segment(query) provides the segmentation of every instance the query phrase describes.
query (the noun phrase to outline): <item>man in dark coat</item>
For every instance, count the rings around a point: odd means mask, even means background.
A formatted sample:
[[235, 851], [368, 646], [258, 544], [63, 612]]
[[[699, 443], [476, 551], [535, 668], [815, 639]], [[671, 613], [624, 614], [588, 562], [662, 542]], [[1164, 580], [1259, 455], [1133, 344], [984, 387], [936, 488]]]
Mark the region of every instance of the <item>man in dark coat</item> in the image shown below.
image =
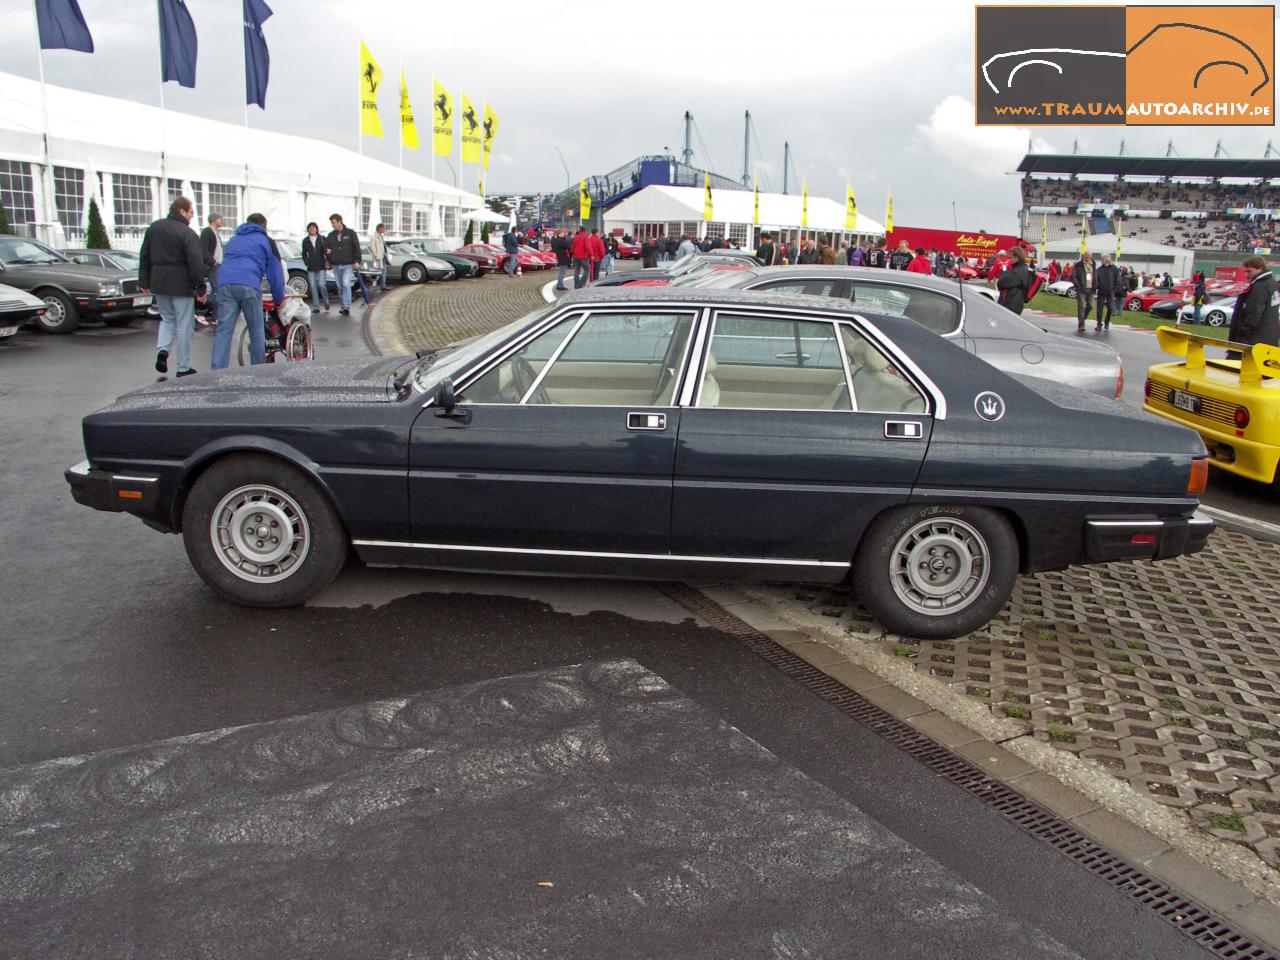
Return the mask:
[[1073, 267], [1071, 279], [1076, 293], [1078, 331], [1084, 331], [1087, 318], [1093, 307], [1093, 297], [1097, 287], [1096, 270], [1091, 253], [1086, 251]]
[[866, 266], [874, 268], [886, 268], [888, 260], [887, 254], [884, 248], [884, 241], [881, 240], [876, 242], [867, 255]]
[[[1280, 322], [1276, 300], [1277, 283], [1261, 256], [1251, 256], [1244, 260], [1242, 266], [1250, 283], [1248, 289], [1237, 298], [1230, 325], [1228, 339], [1235, 343], [1280, 345]], [[1229, 352], [1228, 358], [1238, 358], [1239, 353]]]
[[565, 228], [560, 228], [552, 242], [552, 250], [556, 256], [558, 271], [558, 277], [555, 290], [562, 291], [567, 290], [564, 281], [572, 261], [571, 250], [571, 244]]
[[301, 247], [304, 264], [308, 273], [308, 280], [313, 313], [319, 312], [321, 305], [327, 311], [330, 305], [326, 274], [328, 269], [325, 251], [324, 240], [319, 234], [318, 224], [312, 222], [307, 225], [307, 233], [302, 242]]
[[772, 239], [772, 235], [766, 232], [761, 234], [761, 241], [755, 252], [756, 258], [760, 260], [763, 265], [770, 266], [773, 264], [775, 256], [775, 249]]
[[658, 249], [659, 245], [664, 243], [663, 239], [646, 238], [643, 242], [641, 247], [642, 257], [642, 266], [645, 268], [656, 268], [658, 264]]
[[1008, 309], [1020, 315], [1031, 292], [1034, 276], [1025, 263], [1025, 254], [1021, 247], [1014, 246], [1010, 252], [1011, 266], [998, 276], [996, 286], [999, 293], [999, 302]]
[[1101, 258], [1101, 266], [1096, 270], [1095, 281], [1097, 294], [1095, 330], [1109, 329], [1109, 325], [1115, 306], [1115, 299], [1121, 293], [1122, 281], [1118, 268], [1113, 264], [1109, 255], [1103, 254]]
[[206, 280], [205, 262], [198, 236], [189, 224], [195, 214], [191, 200], [180, 196], [171, 203], [168, 216], [151, 224], [144, 235], [140, 252], [139, 281], [142, 292], [153, 292], [160, 315], [155, 370], [167, 373], [169, 353], [176, 343], [178, 377], [196, 373], [189, 365], [197, 287], [202, 286]]
[[349, 316], [352, 299], [351, 286], [360, 278], [357, 270], [362, 258], [358, 236], [354, 230], [346, 227], [341, 216], [335, 213], [330, 216], [331, 231], [325, 239], [325, 254], [333, 271], [340, 298], [340, 314]]
[[222, 226], [223, 218], [221, 214], [216, 212], [210, 214], [208, 218], [208, 225], [201, 231], [200, 240], [209, 287], [211, 293], [216, 289], [218, 282], [218, 271], [223, 258], [223, 243], [219, 232]]

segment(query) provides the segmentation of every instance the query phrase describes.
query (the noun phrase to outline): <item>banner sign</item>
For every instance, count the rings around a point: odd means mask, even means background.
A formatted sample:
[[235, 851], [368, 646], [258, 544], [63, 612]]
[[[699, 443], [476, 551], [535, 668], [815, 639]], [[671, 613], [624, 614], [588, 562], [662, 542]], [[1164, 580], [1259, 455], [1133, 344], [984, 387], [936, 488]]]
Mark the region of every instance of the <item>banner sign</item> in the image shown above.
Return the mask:
[[[886, 235], [886, 246], [891, 250], [896, 249], [900, 241], [905, 240], [911, 250], [921, 247], [927, 250], [941, 250], [968, 258], [977, 257], [984, 258], [995, 255], [999, 250], [1007, 250], [1021, 242], [1017, 236], [971, 231], [953, 231], [899, 226]], [[1032, 249], [1032, 244], [1023, 244], [1028, 250]]]

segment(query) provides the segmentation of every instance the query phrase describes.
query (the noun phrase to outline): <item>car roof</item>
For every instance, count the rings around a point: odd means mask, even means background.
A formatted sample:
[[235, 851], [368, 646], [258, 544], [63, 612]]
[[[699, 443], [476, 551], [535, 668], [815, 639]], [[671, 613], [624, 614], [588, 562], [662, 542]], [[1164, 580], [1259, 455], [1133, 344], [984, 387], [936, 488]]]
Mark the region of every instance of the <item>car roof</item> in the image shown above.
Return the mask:
[[911, 272], [876, 268], [830, 265], [811, 265], [807, 266], [778, 266], [753, 268], [743, 273], [757, 279], [776, 276], [800, 279], [835, 277], [871, 280], [946, 292], [954, 296], [961, 285], [958, 281]]
[[712, 289], [681, 287], [636, 287], [624, 286], [587, 287], [571, 292], [559, 300], [561, 304], [590, 304], [601, 303], [611, 305], [633, 302], [682, 303], [701, 306], [719, 306], [782, 307], [814, 313], [868, 316], [867, 311], [858, 308], [851, 302], [829, 298], [819, 298], [802, 294], [789, 294], [731, 289]]

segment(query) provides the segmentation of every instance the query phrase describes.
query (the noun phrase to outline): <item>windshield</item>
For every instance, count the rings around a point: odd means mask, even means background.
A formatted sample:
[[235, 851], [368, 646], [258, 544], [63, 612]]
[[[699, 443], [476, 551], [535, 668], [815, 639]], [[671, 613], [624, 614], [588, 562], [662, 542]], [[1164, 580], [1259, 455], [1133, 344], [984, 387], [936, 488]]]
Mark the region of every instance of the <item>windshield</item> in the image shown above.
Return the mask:
[[70, 262], [66, 258], [40, 243], [31, 239], [15, 237], [0, 237], [0, 261], [9, 264], [58, 263]]
[[290, 239], [276, 239], [277, 248], [284, 259], [301, 259], [301, 249], [297, 241]]
[[445, 252], [449, 252], [446, 248], [444, 244], [437, 240], [429, 240], [424, 239], [415, 241], [416, 245], [425, 251], [434, 253]]
[[415, 391], [425, 393], [434, 390], [444, 379], [452, 378], [466, 370], [473, 362], [535, 320], [548, 314], [548, 308], [543, 306], [508, 324], [452, 347], [446, 348], [436, 355], [424, 358], [410, 377]]
[[138, 253], [132, 251], [116, 250], [112, 250], [109, 255], [114, 260], [122, 266], [128, 268], [136, 268], [140, 263], [140, 258]]

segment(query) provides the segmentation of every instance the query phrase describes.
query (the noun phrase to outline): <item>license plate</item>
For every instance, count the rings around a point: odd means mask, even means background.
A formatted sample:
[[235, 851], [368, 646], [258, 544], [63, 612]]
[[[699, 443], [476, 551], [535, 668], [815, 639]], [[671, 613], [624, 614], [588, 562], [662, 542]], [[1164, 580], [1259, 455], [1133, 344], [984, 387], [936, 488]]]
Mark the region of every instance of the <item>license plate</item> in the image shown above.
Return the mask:
[[1171, 390], [1171, 403], [1174, 407], [1184, 411], [1199, 414], [1201, 407], [1201, 398], [1178, 390]]
[[133, 306], [147, 306], [151, 305], [153, 301], [153, 297], [149, 295], [144, 296], [137, 296], [133, 298]]
[[15, 335], [19, 327], [15, 325], [13, 326], [6, 326], [0, 327], [0, 337], [5, 337]]

